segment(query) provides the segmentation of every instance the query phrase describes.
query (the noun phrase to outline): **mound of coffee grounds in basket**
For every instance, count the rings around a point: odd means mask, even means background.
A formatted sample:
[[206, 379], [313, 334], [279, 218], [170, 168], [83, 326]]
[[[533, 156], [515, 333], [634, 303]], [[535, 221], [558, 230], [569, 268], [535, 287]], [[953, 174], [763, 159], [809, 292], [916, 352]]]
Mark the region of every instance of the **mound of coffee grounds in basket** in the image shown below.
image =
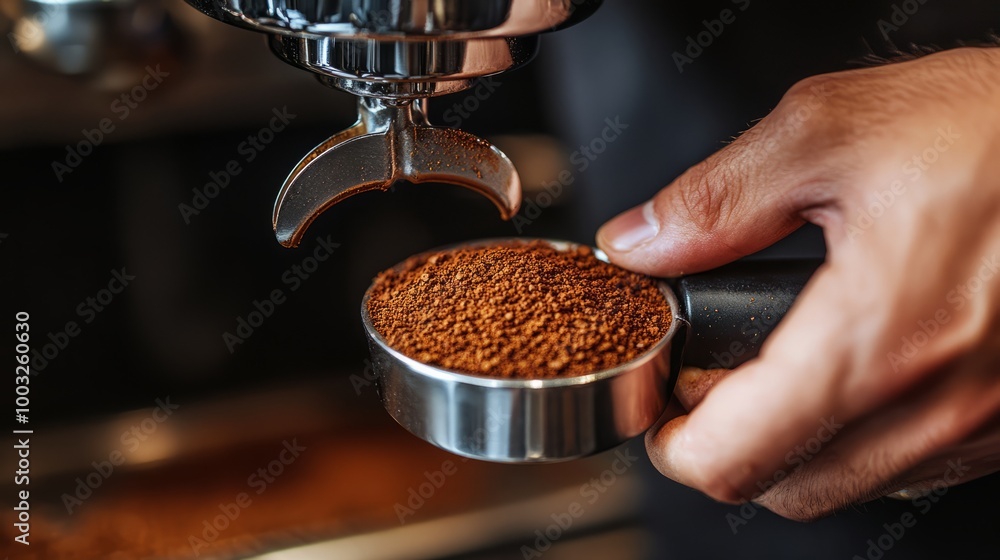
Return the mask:
[[542, 241], [511, 242], [496, 245], [458, 249], [413, 257], [396, 268], [382, 272], [375, 281], [367, 306], [374, 327], [392, 348], [419, 361], [454, 371], [503, 378], [542, 378], [583, 375], [617, 366], [643, 354], [665, 335], [672, 320], [668, 304], [653, 280], [598, 260], [590, 248], [561, 251]]

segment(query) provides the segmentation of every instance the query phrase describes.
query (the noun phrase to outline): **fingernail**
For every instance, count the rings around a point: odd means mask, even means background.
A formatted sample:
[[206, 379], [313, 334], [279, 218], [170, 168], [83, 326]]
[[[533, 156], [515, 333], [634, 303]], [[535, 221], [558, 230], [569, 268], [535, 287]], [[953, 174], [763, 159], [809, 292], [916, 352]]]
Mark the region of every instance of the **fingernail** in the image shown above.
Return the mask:
[[640, 207], [634, 208], [616, 217], [601, 228], [599, 235], [610, 248], [618, 252], [628, 252], [650, 241], [658, 234], [659, 224], [655, 217], [653, 209], [653, 200]]

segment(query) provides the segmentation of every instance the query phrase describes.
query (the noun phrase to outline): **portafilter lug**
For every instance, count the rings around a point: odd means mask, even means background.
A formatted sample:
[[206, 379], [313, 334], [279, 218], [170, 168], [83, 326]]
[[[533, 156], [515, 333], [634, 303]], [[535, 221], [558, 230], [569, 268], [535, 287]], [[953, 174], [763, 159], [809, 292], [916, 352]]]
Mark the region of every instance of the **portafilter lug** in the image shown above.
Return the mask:
[[521, 200], [520, 179], [511, 161], [497, 148], [485, 140], [460, 130], [431, 126], [426, 117], [426, 98], [391, 100], [360, 96], [358, 104], [359, 118], [353, 126], [331, 137], [316, 147], [297, 164], [283, 184], [274, 207], [273, 224], [278, 241], [285, 247], [297, 247], [305, 231], [315, 218], [329, 207], [352, 195], [373, 190], [388, 190], [395, 182], [406, 181], [413, 183], [436, 182], [460, 185], [485, 195], [498, 207], [504, 220], [517, 214]]

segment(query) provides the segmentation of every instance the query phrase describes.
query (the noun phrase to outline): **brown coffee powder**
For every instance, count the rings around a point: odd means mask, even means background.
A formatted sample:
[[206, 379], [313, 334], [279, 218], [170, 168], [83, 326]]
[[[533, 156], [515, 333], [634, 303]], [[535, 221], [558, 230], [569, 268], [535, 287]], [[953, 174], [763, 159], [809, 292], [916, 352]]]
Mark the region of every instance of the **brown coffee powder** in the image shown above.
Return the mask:
[[611, 368], [642, 355], [666, 334], [672, 318], [668, 304], [653, 280], [598, 260], [588, 247], [562, 252], [541, 241], [522, 242], [512, 241], [497, 245], [459, 249], [415, 257], [377, 276], [367, 306], [373, 325], [391, 347], [416, 360], [453, 371], [506, 378], [541, 378], [582, 375]]

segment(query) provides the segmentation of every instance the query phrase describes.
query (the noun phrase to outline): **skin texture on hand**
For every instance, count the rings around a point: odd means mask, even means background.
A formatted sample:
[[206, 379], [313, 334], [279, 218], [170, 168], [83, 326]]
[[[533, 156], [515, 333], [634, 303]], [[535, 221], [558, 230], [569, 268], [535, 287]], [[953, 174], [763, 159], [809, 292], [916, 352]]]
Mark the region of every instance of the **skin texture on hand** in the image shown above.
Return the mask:
[[662, 474], [725, 502], [752, 500], [788, 518], [808, 520], [903, 489], [911, 491], [961, 483], [1000, 470], [1000, 49], [956, 49], [901, 63], [809, 78], [792, 87], [772, 113], [728, 146], [685, 173], [646, 204], [616, 217], [598, 232], [597, 242], [619, 266], [658, 276], [674, 276], [710, 269], [764, 248], [810, 221], [824, 228], [828, 258], [755, 359], [733, 371], [685, 370], [675, 395], [687, 413], [664, 419], [646, 435], [649, 455]]

